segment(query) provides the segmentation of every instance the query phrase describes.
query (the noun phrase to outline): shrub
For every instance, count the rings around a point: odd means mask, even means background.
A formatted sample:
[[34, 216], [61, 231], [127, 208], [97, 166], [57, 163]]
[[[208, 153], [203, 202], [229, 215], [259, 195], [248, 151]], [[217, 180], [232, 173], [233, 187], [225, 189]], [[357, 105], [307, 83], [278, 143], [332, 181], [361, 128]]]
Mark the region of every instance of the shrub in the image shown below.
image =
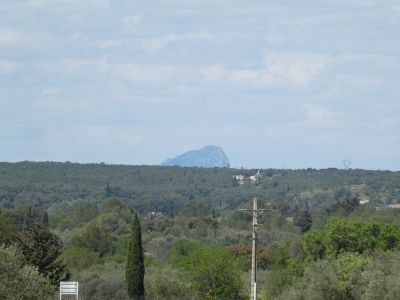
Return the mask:
[[0, 299], [26, 299], [39, 300], [52, 298], [54, 292], [53, 288], [47, 278], [43, 277], [38, 271], [36, 267], [26, 264], [25, 258], [20, 250], [14, 246], [6, 247], [0, 244]]

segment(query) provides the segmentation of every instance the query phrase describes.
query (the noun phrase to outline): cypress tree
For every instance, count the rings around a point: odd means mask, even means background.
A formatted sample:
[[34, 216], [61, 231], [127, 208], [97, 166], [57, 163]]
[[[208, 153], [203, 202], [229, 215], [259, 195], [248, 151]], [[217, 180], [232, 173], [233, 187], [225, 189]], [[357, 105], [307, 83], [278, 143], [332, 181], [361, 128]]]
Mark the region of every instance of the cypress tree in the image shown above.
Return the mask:
[[311, 228], [312, 224], [312, 217], [308, 211], [309, 210], [302, 210], [296, 214], [294, 220], [294, 224], [299, 227], [303, 233], [308, 231]]
[[128, 294], [132, 299], [137, 300], [144, 300], [144, 257], [142, 245], [141, 232], [141, 228], [139, 219], [137, 214], [135, 214], [134, 223], [133, 221], [131, 236], [129, 242], [128, 252], [127, 256], [126, 273], [126, 285]]

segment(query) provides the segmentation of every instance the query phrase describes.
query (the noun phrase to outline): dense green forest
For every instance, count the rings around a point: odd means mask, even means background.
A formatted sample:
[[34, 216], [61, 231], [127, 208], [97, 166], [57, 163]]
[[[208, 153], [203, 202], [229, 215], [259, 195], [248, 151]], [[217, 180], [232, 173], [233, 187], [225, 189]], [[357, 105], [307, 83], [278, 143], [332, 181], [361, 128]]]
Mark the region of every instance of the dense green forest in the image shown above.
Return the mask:
[[[400, 172], [332, 169], [317, 170], [313, 169], [291, 170], [267, 169], [260, 170], [261, 178], [258, 182], [235, 180], [234, 175], [253, 176], [258, 170], [219, 168], [214, 169], [94, 164], [20, 162], [22, 163], [0, 163], [0, 257], [9, 264], [1, 267], [14, 272], [16, 278], [27, 278], [38, 293], [30, 299], [45, 299], [46, 295], [54, 295], [59, 280], [68, 278], [79, 281], [81, 286], [81, 299], [128, 299], [125, 287], [124, 276], [130, 230], [136, 213], [140, 215], [145, 261], [145, 291], [147, 299], [247, 299], [249, 294], [251, 250], [251, 217], [237, 209], [250, 207], [250, 200], [257, 195], [261, 200], [261, 205], [272, 209], [260, 216], [258, 259], [259, 272], [258, 285], [260, 299], [380, 299], [379, 295], [387, 295], [385, 299], [400, 299], [400, 284], [397, 280], [400, 274], [400, 214], [398, 209], [389, 209], [386, 205], [400, 203]], [[0, 299], [16, 282], [7, 285], [0, 283]]]

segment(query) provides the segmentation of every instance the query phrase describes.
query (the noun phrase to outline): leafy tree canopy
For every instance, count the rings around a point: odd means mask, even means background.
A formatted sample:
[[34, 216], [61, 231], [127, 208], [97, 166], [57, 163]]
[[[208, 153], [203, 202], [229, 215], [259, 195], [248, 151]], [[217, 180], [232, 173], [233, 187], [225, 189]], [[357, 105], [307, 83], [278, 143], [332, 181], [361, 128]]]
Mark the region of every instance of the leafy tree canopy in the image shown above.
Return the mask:
[[194, 288], [200, 295], [204, 299], [244, 299], [242, 293], [242, 283], [240, 274], [240, 270], [229, 250], [223, 247], [213, 246], [200, 246], [189, 252], [188, 256], [185, 258], [183, 267], [187, 274], [190, 278]]

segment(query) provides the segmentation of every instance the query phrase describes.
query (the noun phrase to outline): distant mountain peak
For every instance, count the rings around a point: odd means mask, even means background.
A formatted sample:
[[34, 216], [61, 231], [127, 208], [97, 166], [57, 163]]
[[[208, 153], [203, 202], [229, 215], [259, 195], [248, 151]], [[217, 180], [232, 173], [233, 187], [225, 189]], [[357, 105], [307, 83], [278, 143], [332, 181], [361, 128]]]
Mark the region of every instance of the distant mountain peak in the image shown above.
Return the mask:
[[214, 145], [208, 145], [200, 149], [188, 151], [174, 158], [168, 159], [161, 164], [163, 166], [170, 166], [193, 167], [198, 167], [209, 168], [218, 167], [222, 168], [231, 166], [228, 159], [222, 148]]

